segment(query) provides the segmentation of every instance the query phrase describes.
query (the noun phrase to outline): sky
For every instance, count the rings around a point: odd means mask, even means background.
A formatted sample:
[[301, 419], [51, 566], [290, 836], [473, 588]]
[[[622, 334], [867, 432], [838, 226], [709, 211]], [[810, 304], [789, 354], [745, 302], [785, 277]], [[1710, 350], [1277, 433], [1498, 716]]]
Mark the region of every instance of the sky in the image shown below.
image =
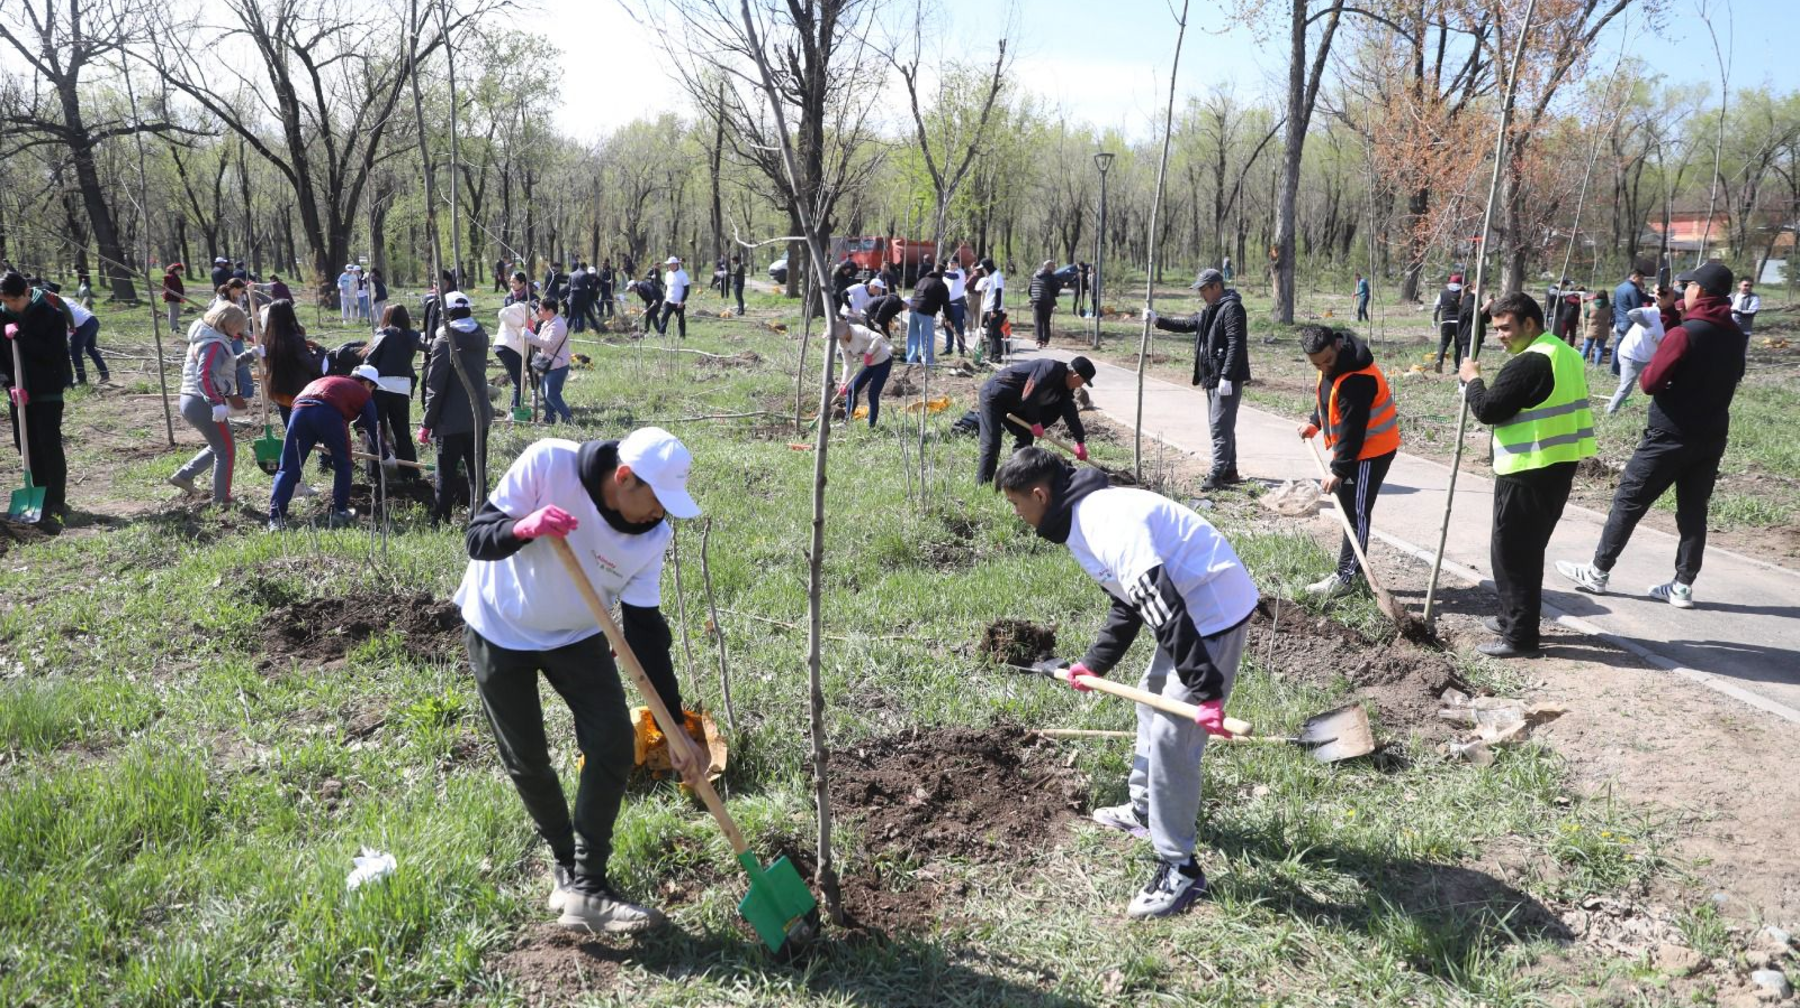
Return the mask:
[[[1017, 0], [1014, 82], [1040, 95], [1071, 120], [1116, 129], [1135, 141], [1152, 135], [1167, 100], [1168, 68], [1175, 46], [1175, 17], [1165, 0]], [[534, 0], [557, 30], [552, 33], [567, 93], [643, 97], [557, 104], [558, 128], [579, 139], [592, 140], [637, 117], [656, 113], [678, 91], [660, 86], [668, 77], [658, 34], [628, 13], [618, 0]], [[1181, 55], [1178, 95], [1198, 95], [1223, 86], [1245, 100], [1284, 91], [1286, 70], [1285, 31], [1250, 28], [1223, 20], [1220, 0], [1196, 0]], [[1766, 85], [1785, 90], [1800, 87], [1800, 75], [1791, 61], [1792, 41], [1774, 28], [1791, 24], [1800, 0], [1708, 0], [1722, 49], [1729, 47], [1732, 88]], [[1659, 69], [1674, 83], [1717, 81], [1717, 70], [1710, 41], [1696, 13], [1700, 0], [1665, 0], [1664, 27], [1654, 33], [1633, 12], [1610, 25], [1597, 61], [1610, 64], [1623, 40], [1634, 55]], [[936, 37], [966, 39], [965, 60], [991, 59], [992, 47], [978, 40], [1005, 5], [989, 0], [962, 0]], [[884, 79], [897, 90], [900, 86], [891, 71]]]

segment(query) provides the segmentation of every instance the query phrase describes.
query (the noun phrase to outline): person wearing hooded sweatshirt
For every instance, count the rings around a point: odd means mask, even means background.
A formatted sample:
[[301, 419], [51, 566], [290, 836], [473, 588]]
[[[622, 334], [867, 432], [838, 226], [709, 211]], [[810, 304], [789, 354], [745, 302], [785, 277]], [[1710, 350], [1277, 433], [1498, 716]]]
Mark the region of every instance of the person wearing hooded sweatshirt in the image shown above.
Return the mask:
[[1672, 297], [1671, 288], [1661, 287], [1657, 293], [1657, 304], [1634, 309], [1626, 314], [1633, 324], [1617, 347], [1614, 357], [1620, 368], [1620, 381], [1606, 408], [1606, 414], [1614, 414], [1622, 407], [1633, 389], [1637, 388], [1640, 375], [1648, 366], [1666, 333], [1660, 306]]
[[[384, 426], [397, 457], [406, 462], [416, 462], [416, 455], [409, 437], [411, 396], [418, 377], [413, 362], [421, 347], [421, 335], [410, 327], [410, 317], [404, 305], [394, 304], [386, 307], [380, 328], [361, 353], [362, 362], [375, 366], [380, 376], [379, 387], [373, 397], [380, 423]], [[418, 470], [406, 466], [401, 471], [401, 478], [410, 481], [416, 478]]]
[[643, 278], [630, 285], [630, 290], [638, 296], [643, 303], [642, 321], [643, 325], [642, 334], [647, 336], [655, 327], [658, 314], [664, 299], [664, 287], [656, 271], [652, 267]]
[[1748, 336], [1731, 320], [1732, 271], [1719, 262], [1709, 262], [1676, 278], [1677, 285], [1683, 286], [1686, 309], [1681, 325], [1668, 330], [1640, 378], [1642, 390], [1653, 397], [1646, 430], [1621, 475], [1608, 517], [1590, 565], [1557, 562], [1557, 571], [1588, 593], [1605, 594], [1609, 574], [1645, 512], [1671, 487], [1675, 489], [1678, 539], [1673, 580], [1649, 587], [1649, 594], [1683, 610], [1694, 608], [1693, 585], [1701, 568], [1706, 541], [1708, 507], [1728, 438], [1730, 405], [1744, 373]]
[[1055, 261], [1045, 260], [1029, 280], [1027, 299], [1033, 310], [1034, 333], [1037, 347], [1041, 349], [1049, 345], [1051, 333], [1051, 320], [1057, 301], [1060, 285], [1054, 271]]
[[1438, 295], [1433, 307], [1433, 321], [1438, 326], [1439, 344], [1434, 371], [1441, 374], [1446, 353], [1454, 351], [1453, 366], [1459, 365], [1467, 349], [1466, 340], [1461, 338], [1458, 322], [1462, 295], [1461, 274], [1453, 274]]
[[[527, 335], [535, 308], [535, 302], [528, 299], [514, 301], [509, 298], [498, 314], [499, 327], [493, 341], [493, 353], [501, 362], [511, 380], [512, 390], [511, 408], [516, 409], [522, 405], [523, 383], [523, 364], [527, 350]], [[477, 373], [486, 373], [484, 362]]]
[[180, 385], [179, 410], [184, 419], [202, 435], [207, 445], [166, 480], [186, 493], [196, 493], [194, 478], [211, 468], [212, 472], [212, 504], [228, 505], [235, 463], [235, 446], [229, 422], [230, 401], [237, 393], [238, 357], [246, 362], [258, 356], [258, 347], [235, 354], [230, 341], [240, 338], [248, 323], [247, 314], [235, 304], [220, 302], [190, 326]]
[[185, 289], [182, 277], [186, 268], [184, 263], [176, 262], [168, 267], [162, 282], [162, 299], [165, 306], [170, 336], [177, 335], [182, 303], [185, 296]]
[[1244, 384], [1250, 379], [1246, 313], [1237, 292], [1226, 288], [1221, 271], [1209, 268], [1201, 271], [1194, 285], [1205, 304], [1201, 312], [1186, 318], [1163, 318], [1146, 305], [1145, 314], [1159, 330], [1196, 334], [1195, 361], [1192, 382], [1207, 391], [1212, 448], [1211, 471], [1200, 489], [1210, 491], [1242, 481], [1238, 472], [1235, 424]]
[[[1400, 444], [1397, 407], [1383, 372], [1375, 365], [1371, 351], [1350, 333], [1323, 326], [1303, 326], [1299, 331], [1303, 351], [1318, 371], [1314, 409], [1308, 421], [1298, 428], [1303, 441], [1323, 433], [1326, 448], [1330, 449], [1329, 474], [1322, 482], [1322, 491], [1333, 494], [1342, 513], [1350, 518], [1360, 546], [1366, 551], [1371, 531], [1372, 512]], [[1342, 541], [1335, 571], [1305, 589], [1310, 593], [1327, 597], [1349, 590], [1361, 570], [1354, 547], [1347, 534]]]
[[[20, 449], [19, 411], [24, 410], [33, 483], [45, 489], [43, 515], [58, 520], [66, 515], [67, 464], [62, 441], [63, 394], [72, 369], [66, 341], [67, 316], [50, 302], [52, 295], [42, 289], [32, 288], [18, 272], [0, 276], [0, 323], [12, 344], [0, 350], [0, 369], [8, 376], [9, 400], [14, 444]], [[15, 375], [12, 354], [15, 345], [23, 365]]]
[[[1068, 426], [1078, 460], [1086, 461], [1085, 431], [1080, 419], [1074, 390], [1092, 383], [1096, 368], [1089, 359], [1079, 355], [1066, 363], [1050, 358], [1039, 358], [1007, 366], [983, 384], [978, 395], [979, 440], [977, 482], [983, 486], [994, 479], [1003, 432], [1010, 432], [1015, 440], [1015, 452], [1032, 444], [1035, 438], [1043, 436], [1047, 425], [1061, 418]], [[1009, 419], [1009, 414], [1030, 425], [1028, 429]]]
[[1146, 623], [1154, 636], [1156, 648], [1138, 688], [1198, 708], [1194, 721], [1139, 704], [1134, 758], [1128, 781], [1128, 803], [1093, 810], [1094, 821], [1150, 840], [1159, 861], [1153, 876], [1126, 908], [1134, 920], [1179, 914], [1208, 891], [1205, 876], [1194, 856], [1202, 781], [1201, 764], [1209, 735], [1229, 737], [1223, 713], [1236, 679], [1259, 591], [1230, 543], [1199, 514], [1160, 495], [1136, 488], [1110, 488], [1105, 473], [1092, 469], [1077, 470], [1045, 450], [1028, 446], [1002, 465], [996, 481], [1016, 513], [1046, 541], [1066, 545], [1081, 568], [1103, 587], [1112, 604], [1106, 620], [1084, 657], [1068, 669], [1067, 682], [1079, 692], [1093, 689], [1084, 680], [1104, 676], [1120, 663]]
[[[552, 853], [550, 909], [559, 913], [557, 925], [575, 931], [624, 933], [644, 931], [667, 922], [659, 911], [627, 900], [612, 884], [608, 871], [615, 827], [633, 765], [634, 745], [628, 702], [607, 640], [545, 537], [564, 539], [605, 604], [618, 603], [623, 637], [665, 706], [678, 717], [683, 710], [671, 654], [672, 634], [659, 606], [663, 557], [674, 533], [664, 518], [694, 519], [701, 510], [686, 490], [693, 457], [674, 435], [654, 427], [635, 430], [621, 441], [540, 440], [522, 452], [468, 524], [465, 541], [470, 561], [454, 599], [461, 609], [467, 657], [501, 761], [537, 831]], [[574, 743], [583, 756], [572, 811], [549, 748], [539, 685], [540, 673], [569, 708], [574, 724]], [[684, 733], [669, 737], [671, 762], [685, 780], [705, 771], [708, 760]]]
[[[866, 387], [869, 393], [868, 426], [873, 429], [878, 421], [881, 394], [892, 368], [892, 348], [885, 334], [867, 327], [839, 320], [836, 324], [836, 337], [842, 361], [842, 380], [835, 397], [845, 399], [846, 420], [853, 417], [860, 392]], [[852, 379], [851, 372], [852, 362], [860, 359], [862, 366]]]
[[906, 363], [935, 364], [935, 325], [938, 314], [946, 309], [948, 301], [948, 287], [939, 271], [934, 270], [921, 276], [907, 305], [908, 313]]
[[[433, 524], [448, 520], [456, 500], [456, 481], [459, 468], [465, 467], [471, 507], [487, 492], [476, 469], [476, 443], [485, 448], [494, 410], [484, 390], [486, 334], [473, 318], [466, 296], [452, 294], [447, 323], [433, 337], [424, 372], [424, 409], [417, 439], [421, 445], [437, 442], [437, 489], [432, 516]], [[450, 354], [454, 353], [475, 386], [478, 400], [473, 406]], [[508, 313], [524, 314], [530, 310], [523, 302], [502, 308], [502, 327], [507, 325]], [[519, 331], [523, 333], [523, 319], [519, 319]]]
[[559, 414], [565, 422], [573, 423], [572, 412], [563, 399], [562, 392], [571, 365], [570, 335], [567, 322], [559, 313], [559, 305], [556, 299], [547, 297], [540, 301], [535, 329], [527, 333], [527, 342], [538, 351], [532, 354], [530, 365], [533, 374], [540, 382], [540, 392], [545, 408], [545, 423], [555, 425]]
[[354, 472], [348, 425], [353, 421], [376, 443], [382, 465], [392, 471], [395, 467], [390, 445], [384, 445], [372, 393], [379, 387], [379, 372], [367, 363], [355, 366], [350, 377], [327, 375], [310, 382], [296, 398], [284, 439], [279, 471], [275, 478], [270, 507], [269, 532], [285, 529], [287, 507], [301, 479], [304, 464], [314, 445], [323, 445], [330, 453], [334, 476], [332, 508], [327, 521], [328, 528], [344, 528], [354, 520], [347, 507]]

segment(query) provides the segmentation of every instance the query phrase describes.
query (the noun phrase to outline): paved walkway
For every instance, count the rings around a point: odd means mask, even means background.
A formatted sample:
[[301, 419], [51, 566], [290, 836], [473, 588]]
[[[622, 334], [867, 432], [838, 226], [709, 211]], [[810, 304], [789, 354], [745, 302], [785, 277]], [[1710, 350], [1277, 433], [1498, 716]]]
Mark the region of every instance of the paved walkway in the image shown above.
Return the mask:
[[[1607, 639], [1655, 665], [1717, 690], [1767, 712], [1800, 724], [1800, 573], [1711, 546], [1696, 588], [1697, 609], [1683, 611], [1648, 596], [1647, 587], [1672, 577], [1676, 537], [1641, 524], [1611, 575], [1615, 594], [1594, 596], [1576, 592], [1546, 563], [1545, 615], [1576, 630]], [[1429, 564], [1435, 552], [1451, 467], [1401, 452], [1389, 473], [1375, 516], [1375, 536]], [[1277, 416], [1245, 405], [1237, 423], [1241, 475], [1278, 480], [1315, 476], [1316, 468], [1293, 428], [1301, 418]], [[1459, 475], [1444, 577], [1488, 587], [1493, 480], [1465, 472]], [[1202, 459], [1211, 457], [1204, 395], [1193, 387], [1146, 377], [1143, 432]], [[1590, 560], [1606, 517], [1602, 512], [1571, 505], [1553, 536], [1548, 559]], [[1096, 361], [1096, 383], [1090, 393], [1097, 408], [1129, 429], [1134, 422], [1136, 377], [1133, 371]], [[1067, 360], [1074, 352], [1050, 349], [1047, 354]]]

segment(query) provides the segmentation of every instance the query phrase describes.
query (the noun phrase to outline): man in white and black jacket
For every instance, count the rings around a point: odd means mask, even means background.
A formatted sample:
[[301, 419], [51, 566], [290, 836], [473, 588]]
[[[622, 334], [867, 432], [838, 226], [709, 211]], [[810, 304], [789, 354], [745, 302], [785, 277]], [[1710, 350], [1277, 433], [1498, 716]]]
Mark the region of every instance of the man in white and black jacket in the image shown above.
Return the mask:
[[[1079, 355], [1066, 363], [1046, 357], [1010, 365], [984, 383], [978, 394], [979, 440], [977, 482], [984, 485], [994, 478], [1003, 430], [1015, 438], [1015, 451], [1032, 444], [1035, 438], [1044, 435], [1046, 426], [1060, 417], [1068, 426], [1078, 459], [1086, 461], [1085, 431], [1080, 419], [1074, 389], [1092, 383], [1096, 368], [1088, 358]], [[1010, 413], [1031, 426], [1027, 429], [1008, 419]]]
[[1066, 545], [1080, 566], [1104, 588], [1113, 604], [1087, 655], [1069, 669], [1069, 685], [1083, 692], [1092, 689], [1082, 680], [1110, 672], [1123, 658], [1146, 623], [1157, 641], [1155, 653], [1139, 685], [1143, 690], [1199, 707], [1194, 722], [1140, 704], [1128, 804], [1095, 810], [1094, 821], [1150, 839], [1159, 860], [1154, 876], [1129, 904], [1127, 914], [1135, 919], [1177, 914], [1206, 892], [1205, 875], [1194, 857], [1201, 790], [1201, 761], [1209, 734], [1230, 737], [1224, 725], [1224, 707], [1234, 685], [1258, 591], [1229, 542], [1196, 512], [1157, 494], [1134, 488], [1110, 488], [1104, 474], [1092, 469], [1076, 470], [1041, 448], [1029, 447], [1014, 455], [1000, 470], [996, 481], [1020, 517], [1045, 540]]
[[[555, 859], [549, 905], [564, 928], [621, 933], [641, 931], [665, 922], [659, 911], [629, 902], [613, 888], [606, 874], [614, 827], [634, 760], [634, 738], [629, 708], [608, 643], [550, 545], [534, 541], [547, 536], [565, 537], [603, 600], [619, 602], [625, 638], [670, 712], [683, 710], [670, 655], [671, 633], [659, 607], [662, 558], [673, 534], [664, 517], [693, 518], [700, 512], [686, 488], [692, 457], [676, 437], [658, 428], [640, 428], [621, 441], [540, 440], [523, 451], [470, 522], [465, 539], [471, 559], [455, 597], [466, 625], [464, 644], [503, 765]], [[582, 762], [572, 816], [549, 754], [538, 683], [540, 671], [570, 708]], [[670, 737], [670, 758], [683, 777], [706, 767], [706, 760], [686, 737]]]
[[1250, 379], [1247, 337], [1247, 315], [1237, 292], [1226, 288], [1222, 272], [1209, 268], [1202, 270], [1194, 284], [1205, 305], [1200, 313], [1184, 318], [1161, 318], [1147, 306], [1144, 314], [1161, 330], [1195, 334], [1195, 362], [1192, 381], [1208, 393], [1212, 456], [1210, 473], [1201, 488], [1207, 492], [1242, 481], [1237, 468], [1236, 418], [1244, 384]]

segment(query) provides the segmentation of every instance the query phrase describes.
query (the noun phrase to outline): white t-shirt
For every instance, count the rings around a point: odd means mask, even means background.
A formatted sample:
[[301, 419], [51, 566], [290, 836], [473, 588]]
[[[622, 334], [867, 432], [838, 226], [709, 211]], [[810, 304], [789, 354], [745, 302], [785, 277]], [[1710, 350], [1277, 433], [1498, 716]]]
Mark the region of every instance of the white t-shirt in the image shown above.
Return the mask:
[[1653, 357], [1665, 334], [1658, 308], [1653, 305], [1629, 310], [1625, 316], [1633, 323], [1618, 347], [1618, 355], [1640, 363], [1648, 363]]
[[[507, 471], [488, 500], [516, 519], [552, 503], [576, 517], [579, 527], [567, 539], [607, 606], [618, 600], [637, 607], [659, 607], [662, 560], [673, 532], [665, 521], [643, 535], [623, 533], [611, 528], [579, 479], [579, 443], [562, 439], [543, 439], [528, 447]], [[454, 598], [466, 623], [494, 645], [515, 650], [540, 651], [569, 645], [602, 632], [548, 542], [534, 539], [513, 555], [498, 561], [471, 560]]]
[[865, 354], [871, 354], [870, 366], [876, 365], [890, 359], [892, 355], [892, 344], [878, 332], [853, 323], [849, 328], [851, 337], [848, 343], [839, 342], [838, 346], [843, 363], [843, 381], [848, 382], [853, 376], [853, 369], [860, 365]]
[[872, 297], [866, 283], [857, 283], [846, 289], [846, 297], [848, 301], [850, 314], [862, 314]]
[[966, 298], [966, 274], [959, 268], [947, 268], [943, 275], [949, 291], [949, 298], [952, 302]]
[[679, 268], [666, 272], [664, 277], [665, 295], [665, 301], [672, 304], [683, 304], [689, 290], [691, 282], [684, 268]]
[[1075, 503], [1067, 546], [1082, 568], [1116, 598], [1132, 599], [1138, 580], [1159, 564], [1180, 593], [1196, 629], [1204, 637], [1232, 628], [1248, 616], [1258, 602], [1258, 591], [1229, 542], [1199, 514], [1151, 491], [1129, 488], [1108, 488], [1093, 492]]
[[982, 294], [982, 310], [984, 314], [994, 311], [998, 306], [998, 301], [1005, 287], [1003, 274], [997, 271], [977, 281], [976, 290]]
[[75, 300], [71, 299], [64, 299], [64, 304], [68, 307], [75, 326], [79, 327], [94, 317], [91, 312]]

